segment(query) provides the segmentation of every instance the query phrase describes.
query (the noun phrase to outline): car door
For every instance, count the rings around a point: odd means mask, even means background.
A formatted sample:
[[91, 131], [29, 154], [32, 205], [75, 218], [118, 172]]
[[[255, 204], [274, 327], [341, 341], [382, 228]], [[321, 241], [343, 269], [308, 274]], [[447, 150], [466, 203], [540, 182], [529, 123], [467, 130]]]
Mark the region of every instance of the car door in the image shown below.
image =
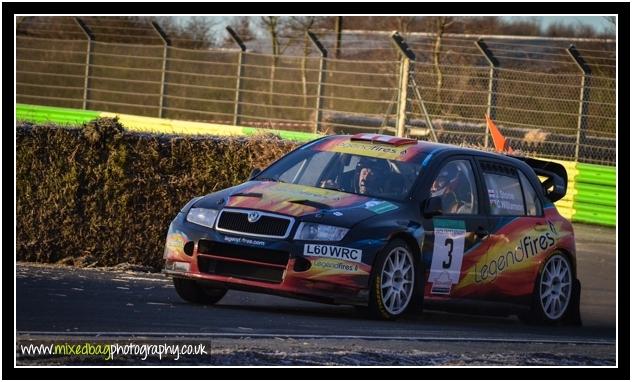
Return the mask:
[[539, 259], [552, 241], [550, 229], [543, 217], [542, 205], [531, 183], [520, 168], [499, 160], [490, 158], [478, 158], [478, 163], [484, 188], [483, 201], [489, 211], [489, 235], [487, 239], [487, 255], [474, 267], [477, 295], [483, 299], [514, 304], [528, 304], [533, 287], [533, 281], [538, 271]]
[[443, 210], [441, 214], [424, 220], [424, 228], [427, 236], [422, 250], [427, 272], [425, 298], [441, 300], [447, 298], [463, 297], [463, 287], [469, 285], [474, 276], [473, 266], [486, 251], [480, 246], [488, 231], [489, 222], [481, 202], [481, 188], [478, 172], [472, 157], [459, 155], [446, 158], [431, 171], [430, 181], [425, 184], [425, 199], [435, 196], [441, 197]]

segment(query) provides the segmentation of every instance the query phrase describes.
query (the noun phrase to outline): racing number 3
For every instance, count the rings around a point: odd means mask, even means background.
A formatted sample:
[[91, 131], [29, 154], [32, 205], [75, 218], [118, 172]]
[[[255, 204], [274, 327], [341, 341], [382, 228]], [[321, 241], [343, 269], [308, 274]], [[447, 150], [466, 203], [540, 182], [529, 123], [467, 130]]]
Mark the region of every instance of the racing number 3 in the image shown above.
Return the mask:
[[450, 267], [452, 263], [452, 253], [454, 245], [454, 242], [452, 238], [446, 238], [445, 241], [444, 245], [448, 247], [449, 244], [450, 248], [448, 251], [448, 258], [447, 262], [445, 261], [441, 262], [444, 269], [450, 268]]
[[430, 293], [441, 294], [450, 294], [451, 285], [458, 284], [460, 280], [462, 262], [464, 255], [464, 249], [466, 230], [465, 222], [461, 220], [440, 219], [433, 219], [434, 231], [434, 240], [430, 274], [427, 281], [433, 285]]

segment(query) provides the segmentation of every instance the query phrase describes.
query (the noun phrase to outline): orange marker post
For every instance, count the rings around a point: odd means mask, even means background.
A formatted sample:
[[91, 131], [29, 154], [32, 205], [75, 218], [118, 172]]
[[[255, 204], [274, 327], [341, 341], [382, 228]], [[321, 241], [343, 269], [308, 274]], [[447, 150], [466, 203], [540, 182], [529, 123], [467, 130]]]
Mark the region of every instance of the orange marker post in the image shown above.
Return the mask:
[[510, 154], [513, 153], [513, 149], [508, 145], [508, 143], [495, 124], [487, 114], [485, 114], [488, 129], [490, 130], [496, 151], [501, 152], [506, 152]]

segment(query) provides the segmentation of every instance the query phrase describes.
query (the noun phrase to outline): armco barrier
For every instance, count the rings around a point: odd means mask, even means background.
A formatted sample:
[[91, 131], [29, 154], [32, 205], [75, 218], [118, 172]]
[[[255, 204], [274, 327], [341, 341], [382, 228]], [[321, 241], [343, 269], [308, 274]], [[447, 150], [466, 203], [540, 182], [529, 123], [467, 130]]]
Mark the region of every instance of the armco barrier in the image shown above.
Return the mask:
[[576, 211], [572, 221], [592, 223], [613, 226], [616, 224], [616, 168], [612, 167], [589, 164], [577, 163], [577, 169], [578, 171], [575, 179], [576, 185], [576, 191], [574, 207]]
[[61, 125], [80, 125], [100, 117], [118, 117], [120, 123], [130, 131], [154, 133], [160, 134], [234, 136], [249, 136], [268, 133], [277, 135], [282, 139], [304, 142], [312, 140], [322, 136], [317, 134], [273, 129], [265, 129], [217, 124], [163, 119], [105, 112], [79, 110], [73, 109], [23, 104], [16, 104], [16, 119], [36, 123], [53, 123]]
[[544, 159], [562, 164], [567, 171], [568, 178], [567, 193], [562, 199], [555, 203], [558, 210], [563, 216], [572, 221], [612, 226], [616, 225], [616, 168], [612, 167], [548, 159]]
[[84, 110], [73, 109], [45, 106], [41, 106], [21, 104], [16, 104], [16, 119], [36, 123], [42, 123], [51, 122], [60, 125], [79, 125], [95, 119], [99, 117], [100, 112]]
[[[38, 123], [50, 122], [61, 125], [79, 125], [100, 117], [118, 117], [121, 124], [131, 131], [165, 134], [170, 134], [238, 136], [250, 136], [263, 133], [271, 133], [279, 136], [283, 139], [298, 141], [309, 141], [320, 137], [320, 135], [309, 133], [279, 130], [274, 130], [217, 124], [173, 120], [103, 112], [81, 110], [44, 106], [17, 104], [16, 109], [16, 119]], [[552, 160], [566, 167], [568, 177], [567, 194], [555, 204], [562, 215], [572, 221], [598, 224], [612, 226], [616, 225], [616, 168], [612, 167], [557, 160]]]
[[556, 162], [563, 165], [567, 172], [568, 181], [567, 186], [567, 191], [564, 197], [555, 203], [556, 206], [561, 215], [572, 221], [576, 211], [574, 206], [575, 202], [575, 180], [578, 171], [576, 162], [538, 158], [543, 160]]

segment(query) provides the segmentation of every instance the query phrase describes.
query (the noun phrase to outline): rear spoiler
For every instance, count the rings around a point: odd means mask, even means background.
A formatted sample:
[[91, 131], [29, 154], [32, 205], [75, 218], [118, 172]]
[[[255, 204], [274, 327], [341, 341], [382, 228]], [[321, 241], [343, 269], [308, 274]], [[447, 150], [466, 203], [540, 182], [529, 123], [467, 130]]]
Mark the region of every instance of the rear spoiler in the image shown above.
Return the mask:
[[565, 196], [567, 190], [568, 178], [565, 167], [559, 163], [530, 158], [508, 155], [513, 158], [523, 161], [532, 168], [536, 174], [536, 175], [547, 178], [541, 182], [546, 196], [550, 201], [555, 202], [561, 199]]

